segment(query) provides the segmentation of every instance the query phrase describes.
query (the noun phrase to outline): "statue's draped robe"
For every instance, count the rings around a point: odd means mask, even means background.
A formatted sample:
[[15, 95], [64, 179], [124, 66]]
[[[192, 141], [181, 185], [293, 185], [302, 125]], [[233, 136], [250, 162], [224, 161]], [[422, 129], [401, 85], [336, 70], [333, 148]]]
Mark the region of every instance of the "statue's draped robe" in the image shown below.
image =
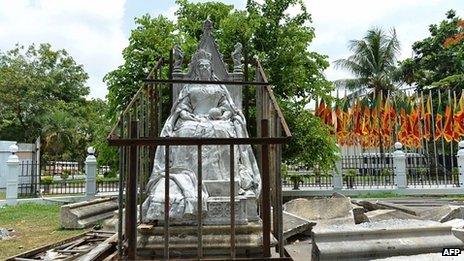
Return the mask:
[[[236, 108], [225, 86], [217, 84], [190, 84], [183, 87], [161, 132], [161, 136], [168, 137], [237, 138], [248, 137], [245, 119], [241, 111]], [[197, 211], [197, 173], [198, 169], [197, 146], [170, 146], [170, 160], [169, 164], [170, 176], [170, 217], [175, 220], [184, 219], [190, 215], [195, 215]], [[144, 222], [164, 219], [165, 155], [165, 146], [159, 146], [156, 151], [153, 171], [147, 186], [147, 190], [149, 194], [142, 207], [142, 215]], [[235, 179], [239, 182], [240, 194], [253, 194], [258, 197], [261, 187], [260, 175], [253, 152], [250, 145], [234, 145], [235, 163]], [[230, 147], [226, 145], [204, 145], [202, 149], [202, 166], [203, 180], [230, 180]], [[213, 107], [221, 111], [220, 117], [225, 112], [230, 112], [229, 117], [225, 119], [211, 116]], [[195, 116], [196, 120], [186, 119], [180, 116], [183, 111]], [[203, 186], [203, 210], [206, 211], [206, 200], [208, 196]]]

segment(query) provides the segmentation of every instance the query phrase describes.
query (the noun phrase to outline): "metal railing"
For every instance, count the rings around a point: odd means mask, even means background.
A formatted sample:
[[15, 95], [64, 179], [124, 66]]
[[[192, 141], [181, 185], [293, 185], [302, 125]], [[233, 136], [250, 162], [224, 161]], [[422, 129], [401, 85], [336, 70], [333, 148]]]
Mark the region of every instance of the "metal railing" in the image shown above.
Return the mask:
[[[69, 161], [51, 161], [40, 164], [36, 161], [20, 161], [20, 173], [18, 181], [18, 195], [20, 198], [31, 197], [36, 197], [41, 194], [46, 195], [85, 194], [86, 184], [84, 169], [84, 163], [73, 162]], [[117, 192], [119, 189], [119, 178], [99, 178], [110, 173], [110, 168], [107, 166], [98, 167], [98, 174], [101, 176], [97, 178], [96, 183], [98, 192]]]
[[[124, 239], [122, 233], [122, 211], [119, 215], [119, 238], [118, 247], [122, 256], [124, 247], [127, 259], [134, 259], [137, 255], [137, 223], [141, 223], [141, 216], [137, 219], [137, 202], [143, 202], [147, 196], [145, 185], [152, 170], [155, 149], [159, 146], [164, 146], [166, 164], [170, 164], [170, 146], [189, 146], [197, 150], [198, 157], [197, 186], [201, 187], [203, 182], [201, 148], [210, 145], [220, 145], [229, 146], [231, 163], [235, 160], [234, 153], [234, 146], [247, 145], [256, 146], [262, 182], [261, 200], [259, 206], [262, 221], [263, 231], [262, 236], [263, 258], [271, 258], [271, 232], [275, 235], [278, 241], [278, 252], [284, 257], [282, 232], [283, 228], [281, 208], [282, 203], [280, 169], [281, 145], [291, 139], [291, 134], [274, 96], [271, 87], [268, 83], [260, 63], [256, 62], [256, 77], [254, 82], [173, 80], [171, 69], [169, 75], [169, 79], [162, 79], [163, 65], [169, 64], [160, 59], [141, 88], [137, 92], [120, 117], [117, 123], [108, 137], [110, 145], [119, 147], [120, 157], [120, 209], [124, 208], [122, 204], [123, 193], [122, 184], [124, 180], [126, 185]], [[173, 83], [192, 83], [224, 84], [230, 86], [236, 86], [243, 85], [256, 87], [257, 119], [257, 136], [246, 138], [205, 138], [183, 137], [159, 137], [163, 109], [171, 107], [172, 95], [172, 87]], [[170, 252], [170, 233], [169, 200], [170, 194], [169, 179], [170, 175], [169, 165], [165, 165], [164, 226], [164, 258], [169, 260]], [[204, 251], [202, 229], [204, 225], [201, 215], [196, 215], [197, 229], [197, 258], [202, 259], [207, 256]], [[235, 215], [230, 215], [230, 258], [236, 258], [236, 228]], [[229, 174], [230, 186], [230, 201], [235, 202], [234, 169], [234, 164], [232, 164]], [[164, 90], [166, 86], [171, 98], [168, 104], [163, 104], [162, 94]], [[273, 208], [274, 227], [271, 231], [271, 204]], [[202, 199], [202, 189], [198, 189], [197, 199]], [[235, 204], [230, 204], [230, 213], [235, 213]], [[197, 209], [202, 209], [202, 200], [198, 200]], [[284, 136], [280, 136], [282, 127]]]
[[18, 196], [21, 198], [29, 197], [33, 197], [37, 196], [40, 180], [38, 173], [39, 173], [39, 164], [35, 161], [26, 160], [28, 161], [21, 161], [19, 165], [20, 165], [20, 173], [18, 181]]
[[287, 175], [282, 177], [283, 181], [283, 186], [289, 187], [290, 186], [295, 189], [304, 188], [308, 187], [309, 188], [327, 188], [332, 187], [332, 173], [329, 173], [314, 171], [310, 169], [303, 166], [287, 166]]

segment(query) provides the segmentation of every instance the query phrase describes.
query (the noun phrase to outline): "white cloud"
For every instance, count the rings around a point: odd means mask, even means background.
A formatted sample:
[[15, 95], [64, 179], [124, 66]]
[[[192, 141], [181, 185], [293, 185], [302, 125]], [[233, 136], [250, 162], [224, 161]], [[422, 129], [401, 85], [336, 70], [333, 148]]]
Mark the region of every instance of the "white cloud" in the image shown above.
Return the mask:
[[121, 51], [127, 44], [127, 40], [123, 32], [122, 26], [124, 14], [124, 6], [125, 0], [69, 0], [65, 1], [59, 0], [18, 0], [14, 1], [0, 0], [0, 50], [5, 51], [12, 48], [16, 43], [27, 45], [34, 43], [50, 43], [54, 49], [66, 49], [76, 62], [84, 65], [85, 71], [89, 73], [90, 78], [87, 84], [91, 89], [91, 97], [104, 98], [107, 92], [106, 87], [102, 80], [103, 76], [109, 71], [115, 68], [122, 63]]
[[[346, 57], [351, 54], [347, 48], [347, 44], [349, 40], [362, 38], [366, 31], [373, 26], [379, 26], [387, 30], [395, 26], [402, 48], [400, 60], [411, 56], [411, 46], [414, 42], [422, 39], [428, 36], [428, 24], [437, 23], [445, 18], [446, 11], [450, 9], [462, 10], [464, 6], [462, 0], [385, 0], [381, 1], [363, 0], [339, 1], [341, 0], [305, 0], [305, 3], [312, 16], [313, 22], [316, 31], [316, 37], [311, 45], [311, 49], [328, 55], [331, 62], [338, 59]], [[330, 80], [352, 77], [348, 72], [334, 69], [332, 65], [325, 73]]]

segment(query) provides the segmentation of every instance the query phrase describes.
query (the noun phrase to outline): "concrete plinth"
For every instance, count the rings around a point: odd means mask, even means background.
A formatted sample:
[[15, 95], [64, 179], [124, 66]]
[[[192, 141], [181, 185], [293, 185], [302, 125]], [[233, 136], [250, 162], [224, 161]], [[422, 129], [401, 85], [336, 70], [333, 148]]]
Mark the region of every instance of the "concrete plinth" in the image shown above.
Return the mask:
[[[171, 226], [169, 229], [170, 236], [169, 240], [170, 258], [191, 258], [197, 256], [198, 240], [198, 226]], [[258, 256], [262, 254], [262, 226], [261, 222], [253, 222], [246, 225], [237, 225], [235, 230], [236, 238], [235, 240], [237, 257]], [[202, 243], [205, 256], [226, 257], [230, 255], [230, 225], [213, 225], [209, 226], [203, 226], [202, 231]], [[143, 257], [162, 257], [164, 254], [164, 231], [162, 226], [156, 226], [143, 224], [138, 227], [138, 239], [137, 254]], [[271, 245], [275, 246], [276, 240], [271, 236]]]
[[453, 235], [451, 231], [451, 227], [433, 221], [411, 220], [390, 220], [381, 222], [365, 223], [354, 226], [336, 226], [314, 229], [312, 236], [313, 241], [312, 252], [312, 260], [369, 260], [377, 258], [406, 255], [413, 255], [427, 253], [440, 253], [444, 247], [457, 248], [462, 248], [464, 243]]
[[116, 198], [102, 198], [89, 201], [85, 201], [77, 203], [70, 204], [62, 206], [60, 212], [61, 226], [64, 228], [75, 229], [79, 229], [89, 227], [100, 221], [113, 217], [113, 212], [118, 209], [118, 204]]

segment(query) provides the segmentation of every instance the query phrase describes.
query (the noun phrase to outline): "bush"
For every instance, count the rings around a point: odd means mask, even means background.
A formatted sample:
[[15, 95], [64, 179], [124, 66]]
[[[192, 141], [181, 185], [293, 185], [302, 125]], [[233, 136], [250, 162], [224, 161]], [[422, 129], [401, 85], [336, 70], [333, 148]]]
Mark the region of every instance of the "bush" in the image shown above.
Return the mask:
[[104, 172], [103, 176], [106, 178], [115, 178], [117, 177], [117, 173], [116, 170], [112, 169], [110, 171]]
[[300, 183], [304, 181], [303, 175], [299, 174], [291, 174], [290, 176], [289, 174], [289, 179], [290, 179], [292, 183]]
[[41, 177], [41, 183], [45, 185], [49, 185], [53, 183], [53, 177], [51, 176], [45, 176]]
[[102, 183], [104, 181], [105, 177], [102, 175], [97, 175], [96, 180], [97, 183]]
[[67, 180], [71, 174], [71, 171], [69, 170], [63, 170], [61, 174], [60, 175], [61, 179], [63, 180]]
[[282, 163], [281, 166], [281, 178], [284, 180], [286, 180], [289, 174], [288, 173], [288, 166], [284, 163]]
[[383, 169], [381, 172], [381, 176], [392, 176], [393, 172], [391, 169]]
[[355, 169], [348, 169], [345, 174], [345, 176], [350, 177], [355, 177], [358, 173], [359, 172]]
[[428, 171], [428, 169], [426, 168], [419, 168], [417, 171], [419, 175], [426, 175]]

